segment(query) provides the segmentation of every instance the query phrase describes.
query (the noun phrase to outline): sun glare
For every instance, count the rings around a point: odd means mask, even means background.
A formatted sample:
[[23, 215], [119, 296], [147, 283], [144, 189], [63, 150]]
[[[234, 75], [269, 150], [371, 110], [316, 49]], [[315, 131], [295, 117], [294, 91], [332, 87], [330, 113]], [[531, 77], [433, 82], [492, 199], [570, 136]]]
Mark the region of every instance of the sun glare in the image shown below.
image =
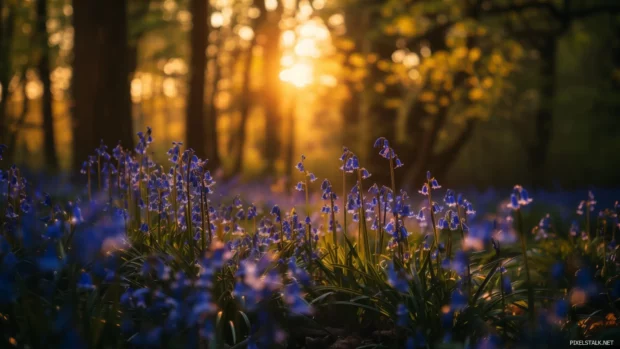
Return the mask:
[[[315, 78], [315, 74], [323, 76], [321, 62], [317, 60], [325, 51], [330, 44], [330, 35], [323, 21], [317, 18], [312, 18], [297, 24], [294, 28], [287, 30], [282, 33], [281, 40], [285, 50], [281, 59], [281, 71], [279, 75], [281, 81], [291, 84], [299, 88], [302, 88], [314, 82]], [[328, 79], [318, 78], [318, 81], [327, 86], [333, 82]]]
[[313, 68], [311, 64], [301, 62], [293, 65], [289, 68], [282, 70], [279, 75], [280, 79], [284, 82], [289, 83], [299, 88], [304, 87], [312, 83], [313, 77]]

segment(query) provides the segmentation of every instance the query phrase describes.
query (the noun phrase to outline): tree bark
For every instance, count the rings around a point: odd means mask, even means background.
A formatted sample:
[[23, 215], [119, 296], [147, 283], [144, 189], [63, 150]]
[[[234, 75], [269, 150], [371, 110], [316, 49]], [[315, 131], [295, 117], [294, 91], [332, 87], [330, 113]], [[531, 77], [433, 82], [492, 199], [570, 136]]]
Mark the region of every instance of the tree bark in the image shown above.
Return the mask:
[[88, 155], [92, 153], [102, 139], [109, 146], [115, 146], [119, 140], [124, 147], [133, 147], [133, 123], [131, 111], [130, 82], [130, 68], [128, 44], [127, 4], [125, 0], [114, 0], [103, 2], [92, 0], [75, 0], [73, 2], [74, 40], [73, 89], [74, 104], [73, 115], [73, 142], [74, 154], [73, 163], [75, 168], [79, 168]]
[[186, 139], [187, 147], [193, 148], [198, 156], [204, 158], [207, 153], [205, 138], [204, 98], [205, 92], [206, 52], [208, 41], [208, 28], [207, 17], [208, 5], [207, 1], [201, 0], [191, 0], [191, 9], [193, 24], [190, 36], [191, 53], [190, 64], [190, 68], [189, 91], [186, 109]]
[[[11, 77], [11, 47], [14, 28], [14, 10], [9, 5], [6, 22], [3, 21], [3, 17], [0, 15], [0, 83], [2, 90], [0, 101], [0, 144], [8, 143], [8, 139], [10, 138], [7, 114], [7, 103], [10, 97], [10, 92], [8, 87]], [[3, 12], [4, 6], [4, 0], [0, 0], [0, 14]], [[8, 149], [5, 156], [10, 159], [10, 154], [15, 150]]]
[[265, 143], [264, 153], [266, 165], [265, 172], [270, 175], [275, 173], [275, 164], [281, 154], [282, 138], [282, 116], [280, 108], [281, 84], [279, 79], [280, 65], [280, 30], [278, 25], [280, 18], [280, 12], [277, 10], [267, 14], [267, 19], [262, 27], [261, 34], [263, 38], [263, 81], [264, 85], [263, 89], [265, 118]]
[[242, 169], [246, 140], [246, 128], [252, 100], [250, 84], [250, 80], [253, 57], [253, 50], [255, 43], [253, 39], [244, 57], [243, 70], [242, 91], [241, 102], [240, 119], [237, 132], [235, 145], [236, 151], [234, 152], [235, 156], [234, 165], [232, 173], [234, 175], [241, 173]]
[[41, 56], [38, 69], [41, 81], [43, 86], [42, 103], [44, 149], [45, 163], [48, 170], [55, 171], [58, 167], [58, 161], [56, 152], [54, 126], [52, 105], [51, 82], [50, 77], [48, 36], [46, 24], [47, 18], [47, 0], [37, 0], [37, 32], [40, 42]]

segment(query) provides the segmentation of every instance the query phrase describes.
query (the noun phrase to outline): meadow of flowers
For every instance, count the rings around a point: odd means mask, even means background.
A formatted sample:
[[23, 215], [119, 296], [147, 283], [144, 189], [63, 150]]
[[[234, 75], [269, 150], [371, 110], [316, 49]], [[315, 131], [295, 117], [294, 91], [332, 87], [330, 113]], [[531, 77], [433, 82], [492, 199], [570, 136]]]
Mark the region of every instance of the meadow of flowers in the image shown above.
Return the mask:
[[296, 207], [248, 203], [235, 191], [213, 196], [217, 186], [206, 161], [174, 142], [166, 164], [155, 163], [149, 153], [151, 130], [138, 133], [138, 145], [132, 150], [102, 145], [83, 164], [84, 185], [74, 185], [72, 199], [55, 198], [24, 176], [18, 167], [1, 163], [0, 182], [0, 336], [1, 347], [60, 348], [442, 348], [567, 347], [570, 340], [619, 339], [618, 318], [620, 291], [616, 243], [620, 205], [602, 209], [592, 193], [585, 193], [569, 223], [556, 224], [556, 217], [543, 214], [537, 227], [526, 226], [533, 199], [521, 185], [498, 200], [500, 209], [490, 223], [475, 213], [477, 204], [446, 188], [430, 172], [413, 197], [396, 187], [394, 176], [402, 164], [387, 140], [380, 137], [374, 145], [391, 178], [390, 183], [376, 183], [355, 154], [345, 148], [340, 159], [341, 178], [321, 180], [306, 168], [303, 155], [297, 165], [299, 183], [293, 185], [306, 199]]

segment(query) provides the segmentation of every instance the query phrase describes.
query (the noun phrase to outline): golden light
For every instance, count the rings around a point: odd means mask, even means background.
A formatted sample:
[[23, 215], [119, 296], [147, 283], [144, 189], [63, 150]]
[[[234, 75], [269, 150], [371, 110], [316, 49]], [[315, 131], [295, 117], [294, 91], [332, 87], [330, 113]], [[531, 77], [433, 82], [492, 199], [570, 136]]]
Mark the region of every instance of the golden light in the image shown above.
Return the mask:
[[420, 51], [422, 56], [425, 58], [428, 58], [431, 54], [431, 49], [427, 46], [423, 46]]
[[153, 84], [154, 82], [153, 75], [149, 73], [142, 73], [140, 74], [140, 78], [142, 81], [142, 90], [141, 97], [144, 99], [150, 99], [153, 95]]
[[289, 68], [282, 70], [279, 75], [281, 81], [289, 83], [299, 88], [305, 87], [311, 83], [313, 78], [313, 69], [311, 65], [306, 63], [297, 63]]
[[306, 20], [307, 19], [312, 15], [313, 11], [313, 7], [306, 1], [299, 4], [298, 15], [298, 19], [302, 20]]
[[404, 65], [409, 68], [417, 66], [420, 62], [420, 58], [419, 57], [416, 53], [410, 52], [404, 57], [403, 62]]
[[409, 72], [409, 79], [410, 79], [414, 81], [418, 80], [420, 77], [420, 72], [416, 69], [411, 69]]
[[163, 92], [165, 96], [170, 97], [176, 97], [178, 92], [175, 80], [172, 78], [165, 78], [163, 82]]
[[394, 63], [401, 63], [405, 57], [406, 53], [404, 50], [400, 49], [395, 51], [394, 51], [391, 57]]
[[170, 13], [174, 12], [177, 8], [177, 4], [175, 1], [171, 0], [165, 0], [163, 4], [162, 3], [162, 8], [163, 8], [165, 12]]
[[183, 75], [187, 73], [188, 69], [183, 59], [179, 58], [172, 58], [166, 62], [163, 68], [163, 70], [166, 75], [170, 75], [177, 74]]
[[294, 57], [290, 55], [283, 55], [281, 59], [281, 65], [285, 67], [289, 67], [293, 65], [294, 63]]
[[241, 39], [247, 41], [251, 41], [254, 37], [254, 32], [251, 27], [247, 26], [242, 26], [239, 30], [239, 32], [238, 33]]
[[190, 26], [192, 17], [190, 12], [185, 10], [182, 10], [177, 13], [177, 19], [182, 25], [187, 26], [189, 27]]
[[134, 103], [139, 103], [141, 100], [143, 87], [142, 84], [142, 80], [139, 78], [133, 78], [131, 82], [131, 90], [130, 88], [132, 101]]
[[295, 42], [296, 36], [294, 31], [292, 30], [286, 30], [282, 35], [282, 43], [283, 45], [288, 47], [293, 46], [293, 45]]
[[314, 9], [319, 10], [323, 9], [325, 5], [325, 0], [314, 0], [312, 3], [312, 7], [313, 5]]
[[276, 9], [277, 9], [278, 5], [278, 1], [276, 0], [265, 0], [265, 9], [268, 11], [272, 11]]
[[31, 80], [26, 83], [26, 94], [27, 98], [31, 100], [39, 98], [42, 94], [43, 90], [43, 86], [41, 82], [38, 80]]
[[211, 21], [211, 26], [214, 28], [218, 28], [222, 26], [224, 22], [224, 18], [221, 12], [214, 12], [211, 16], [210, 23]]
[[330, 87], [335, 87], [337, 84], [337, 78], [332, 75], [325, 74], [325, 75], [320, 76], [319, 80], [321, 84]]
[[331, 16], [330, 16], [328, 20], [328, 24], [335, 27], [344, 24], [344, 16], [341, 14], [335, 14]]
[[65, 4], [63, 7], [63, 14], [68, 17], [69, 15], [70, 17], [73, 13], [73, 7], [69, 4]]
[[312, 39], [308, 38], [304, 38], [297, 43], [294, 50], [295, 54], [301, 57], [313, 57], [315, 58], [319, 56], [319, 51], [316, 45], [316, 41]]
[[248, 11], [248, 17], [254, 19], [258, 18], [260, 16], [260, 12], [261, 12], [259, 8], [252, 6]]

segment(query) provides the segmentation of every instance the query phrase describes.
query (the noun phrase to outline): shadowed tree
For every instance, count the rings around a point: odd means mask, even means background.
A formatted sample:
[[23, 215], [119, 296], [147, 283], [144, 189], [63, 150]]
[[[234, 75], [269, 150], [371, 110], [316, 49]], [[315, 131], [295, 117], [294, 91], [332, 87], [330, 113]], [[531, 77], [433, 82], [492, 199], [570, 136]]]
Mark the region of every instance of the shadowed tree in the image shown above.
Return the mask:
[[115, 0], [103, 2], [92, 0], [75, 0], [73, 4], [74, 40], [73, 86], [73, 118], [74, 156], [73, 161], [74, 167], [79, 168], [86, 158], [102, 140], [109, 146], [114, 146], [119, 140], [125, 148], [133, 148], [133, 135], [130, 89], [130, 70], [128, 44], [127, 2], [123, 0]]
[[37, 35], [39, 42], [41, 52], [38, 65], [39, 76], [41, 80], [43, 89], [42, 99], [43, 133], [44, 154], [46, 167], [50, 170], [56, 170], [58, 167], [58, 161], [56, 152], [52, 103], [49, 54], [48, 36], [46, 23], [48, 15], [47, 4], [47, 0], [37, 0]]
[[265, 6], [265, 0], [258, 0], [257, 6], [265, 17], [259, 29], [260, 41], [263, 48], [263, 64], [262, 68], [263, 88], [263, 104], [265, 115], [265, 142], [264, 155], [266, 163], [265, 173], [271, 174], [275, 172], [275, 164], [281, 153], [282, 139], [282, 117], [280, 108], [281, 84], [279, 78], [281, 51], [280, 53], [280, 41], [281, 31], [279, 27], [279, 23], [282, 12], [282, 3], [278, 1], [277, 9], [268, 11]]
[[207, 17], [208, 6], [206, 1], [200, 0], [191, 0], [192, 26], [190, 33], [190, 53], [191, 51], [189, 70], [189, 93], [187, 98], [186, 111], [186, 146], [193, 149], [199, 157], [204, 157], [206, 154], [204, 104], [206, 63], [206, 53], [208, 32]]
[[[7, 103], [10, 96], [10, 92], [8, 87], [11, 76], [11, 51], [14, 27], [15, 11], [15, 7], [9, 4], [5, 4], [5, 0], [0, 0], [0, 84], [1, 88], [0, 109], [0, 144], [8, 143], [10, 137], [7, 114]], [[9, 153], [14, 150], [9, 149]]]
[[186, 139], [187, 147], [193, 148], [197, 155], [209, 159], [211, 168], [217, 168], [220, 164], [216, 136], [217, 131], [216, 114], [211, 111], [215, 110], [211, 108], [209, 113], [205, 113], [205, 76], [207, 68], [207, 59], [206, 52], [209, 34], [208, 15], [209, 9], [208, 2], [203, 0], [191, 0], [191, 6], [192, 20], [193, 24], [190, 34], [190, 42], [191, 54], [190, 61], [189, 92], [186, 107]]

